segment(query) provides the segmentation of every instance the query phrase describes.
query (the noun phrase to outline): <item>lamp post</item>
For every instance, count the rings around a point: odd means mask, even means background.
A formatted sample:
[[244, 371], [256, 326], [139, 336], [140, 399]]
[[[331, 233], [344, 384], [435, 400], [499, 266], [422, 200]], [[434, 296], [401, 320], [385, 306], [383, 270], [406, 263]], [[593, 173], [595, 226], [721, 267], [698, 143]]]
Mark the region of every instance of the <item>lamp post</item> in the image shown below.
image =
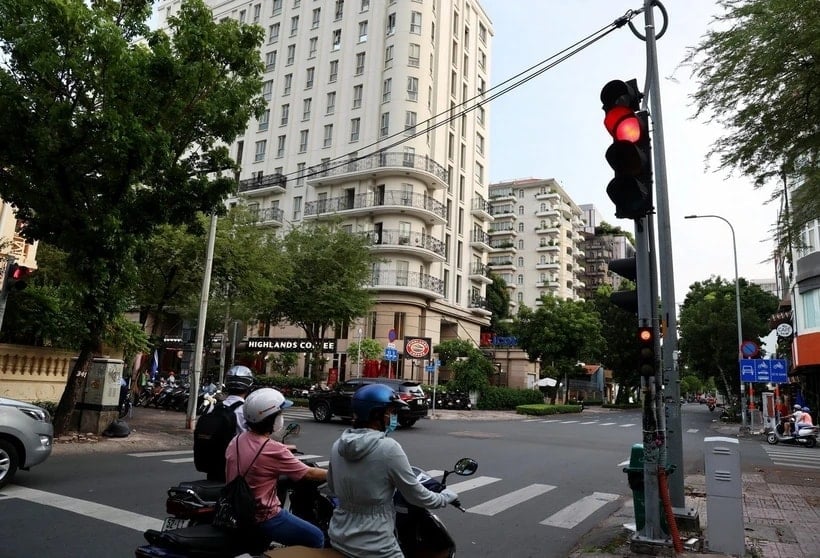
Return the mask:
[[[740, 361], [743, 357], [742, 348], [743, 341], [742, 330], [742, 317], [740, 301], [740, 293], [738, 269], [738, 262], [735, 231], [730, 221], [723, 217], [718, 215], [709, 214], [707, 215], [691, 215], [685, 216], [685, 219], [707, 218], [713, 218], [721, 220], [729, 226], [732, 236], [732, 240], [734, 263], [736, 303], [737, 338], [738, 356], [738, 374], [739, 370]], [[742, 429], [745, 430], [747, 426], [746, 415], [746, 404], [745, 385], [741, 378], [740, 386], [741, 396], [741, 409]]]
[[358, 339], [357, 362], [357, 377], [361, 377], [361, 352], [362, 332], [363, 334], [362, 328], [358, 328]]

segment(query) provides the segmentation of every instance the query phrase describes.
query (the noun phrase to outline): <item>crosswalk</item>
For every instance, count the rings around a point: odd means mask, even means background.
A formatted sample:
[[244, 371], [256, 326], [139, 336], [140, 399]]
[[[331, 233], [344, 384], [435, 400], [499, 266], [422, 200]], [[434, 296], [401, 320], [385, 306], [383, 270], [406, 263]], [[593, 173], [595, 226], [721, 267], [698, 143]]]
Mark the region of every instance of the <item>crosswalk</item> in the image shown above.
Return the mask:
[[634, 427], [640, 423], [634, 422], [621, 423], [605, 419], [582, 420], [564, 419], [542, 419], [526, 419], [521, 422], [528, 423], [536, 423], [562, 425], [567, 425], [571, 424], [584, 425], [609, 426], [624, 428]]
[[[568, 530], [572, 529], [608, 506], [613, 506], [607, 511], [612, 512], [615, 503], [622, 497], [618, 494], [591, 491], [587, 493], [578, 493], [577, 487], [563, 489], [558, 486], [548, 484], [534, 483], [521, 486], [510, 486], [516, 481], [485, 475], [471, 477], [458, 482], [449, 483], [447, 487], [458, 493], [468, 513], [488, 517], [495, 517], [517, 506], [530, 502], [537, 502], [541, 504], [544, 515], [534, 519], [538, 525]], [[140, 459], [159, 459], [164, 462], [175, 464], [193, 462], [193, 451], [172, 451], [142, 452], [127, 455]], [[299, 459], [312, 461], [321, 467], [327, 467], [328, 461], [319, 455], [299, 455]], [[573, 501], [560, 509], [552, 509], [554, 501], [559, 501], [571, 492]], [[431, 477], [440, 478], [444, 471], [431, 469], [426, 471]], [[561, 496], [553, 499], [556, 494]]]
[[767, 444], [762, 444], [763, 449], [774, 465], [786, 467], [800, 468], [820, 470], [820, 449], [814, 448], [796, 447], [792, 445], [771, 445]]

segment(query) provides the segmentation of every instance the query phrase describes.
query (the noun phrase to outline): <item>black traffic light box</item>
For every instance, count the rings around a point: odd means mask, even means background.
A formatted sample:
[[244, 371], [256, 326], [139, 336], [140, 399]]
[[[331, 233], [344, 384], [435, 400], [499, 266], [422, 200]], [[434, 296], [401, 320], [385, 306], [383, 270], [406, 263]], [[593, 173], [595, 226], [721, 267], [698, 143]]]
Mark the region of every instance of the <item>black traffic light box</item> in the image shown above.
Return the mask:
[[[637, 265], [636, 256], [632, 256], [627, 258], [611, 260], [608, 265], [610, 271], [637, 284]], [[613, 304], [626, 311], [637, 314], [638, 310], [638, 294], [636, 289], [616, 291], [610, 295], [610, 299]]]
[[638, 371], [642, 377], [651, 377], [656, 375], [657, 371], [657, 357], [655, 351], [656, 344], [655, 341], [655, 331], [653, 327], [638, 327]]

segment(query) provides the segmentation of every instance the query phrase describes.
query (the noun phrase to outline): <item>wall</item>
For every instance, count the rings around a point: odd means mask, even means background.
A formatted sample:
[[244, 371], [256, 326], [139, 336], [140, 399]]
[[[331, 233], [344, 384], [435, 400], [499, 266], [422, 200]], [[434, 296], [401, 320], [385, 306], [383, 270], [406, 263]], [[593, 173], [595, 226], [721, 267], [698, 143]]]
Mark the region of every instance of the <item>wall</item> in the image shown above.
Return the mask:
[[27, 401], [59, 401], [64, 389], [73, 359], [78, 355], [75, 351], [7, 344], [0, 344], [0, 396]]

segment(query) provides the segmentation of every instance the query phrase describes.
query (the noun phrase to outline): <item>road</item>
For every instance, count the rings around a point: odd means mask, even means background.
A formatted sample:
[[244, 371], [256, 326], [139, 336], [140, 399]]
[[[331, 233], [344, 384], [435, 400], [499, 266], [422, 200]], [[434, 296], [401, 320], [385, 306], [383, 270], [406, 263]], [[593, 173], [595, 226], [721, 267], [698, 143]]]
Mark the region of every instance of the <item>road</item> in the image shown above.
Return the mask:
[[[459, 457], [469, 456], [479, 461], [479, 470], [472, 478], [451, 477], [450, 486], [459, 493], [468, 514], [449, 508], [438, 512], [457, 542], [460, 554], [475, 557], [508, 556], [513, 544], [516, 557], [534, 556], [552, 558], [566, 556], [582, 535], [631, 497], [622, 468], [632, 444], [641, 441], [640, 411], [622, 411], [599, 413], [586, 411], [578, 416], [500, 421], [425, 420], [412, 429], [395, 432], [413, 464], [436, 472], [452, 466]], [[18, 485], [0, 489], [0, 536], [3, 558], [38, 556], [103, 556], [113, 558], [133, 556], [133, 549], [143, 542], [142, 530], [159, 526], [164, 515], [165, 489], [179, 481], [199, 478], [188, 450], [172, 452], [141, 452], [110, 454], [56, 455], [39, 467], [17, 476]], [[685, 467], [689, 473], [702, 470], [702, 439], [715, 433], [709, 427], [716, 416], [700, 404], [683, 405]], [[288, 413], [304, 426], [296, 444], [315, 461], [326, 462], [330, 445], [346, 425], [340, 423], [316, 424], [302, 411], [294, 409]], [[772, 462], [764, 442], [743, 440], [744, 469]]]

